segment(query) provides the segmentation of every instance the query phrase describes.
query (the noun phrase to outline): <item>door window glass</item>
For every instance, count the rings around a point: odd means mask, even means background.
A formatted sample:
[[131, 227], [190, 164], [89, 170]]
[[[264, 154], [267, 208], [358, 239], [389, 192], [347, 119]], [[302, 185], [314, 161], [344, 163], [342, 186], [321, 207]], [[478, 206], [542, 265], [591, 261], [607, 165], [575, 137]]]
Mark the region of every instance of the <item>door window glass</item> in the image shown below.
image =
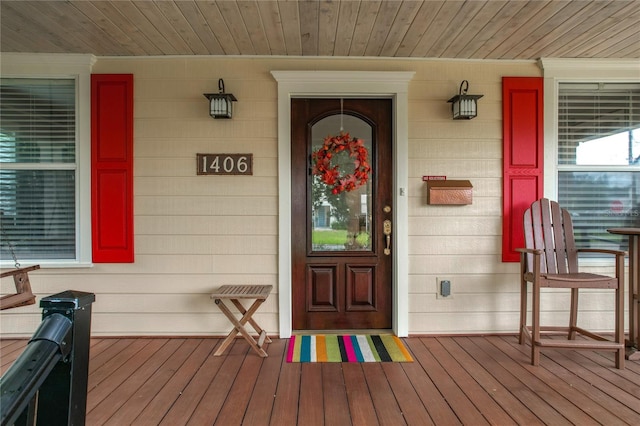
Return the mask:
[[[373, 132], [371, 125], [359, 118], [348, 115], [338, 114], [324, 118], [312, 126], [311, 135], [312, 142], [311, 151], [311, 189], [310, 206], [312, 251], [372, 252], [373, 230], [373, 203], [372, 190], [375, 180], [375, 169], [363, 174], [363, 168], [357, 168], [366, 155], [369, 164], [373, 164], [372, 136]], [[351, 150], [344, 145], [342, 150], [326, 149], [325, 138], [339, 136], [341, 127], [352, 139], [362, 140], [362, 145], [358, 142], [351, 142]], [[329, 157], [323, 162], [318, 156], [319, 151]], [[359, 147], [363, 146], [366, 152]]]

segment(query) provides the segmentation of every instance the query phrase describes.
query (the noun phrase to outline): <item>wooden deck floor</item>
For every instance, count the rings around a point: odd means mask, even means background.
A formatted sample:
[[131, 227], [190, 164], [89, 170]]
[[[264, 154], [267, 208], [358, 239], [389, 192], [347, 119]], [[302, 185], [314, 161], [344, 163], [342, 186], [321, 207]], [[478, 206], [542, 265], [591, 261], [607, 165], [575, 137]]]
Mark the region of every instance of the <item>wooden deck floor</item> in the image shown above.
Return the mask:
[[[87, 415], [87, 425], [184, 425], [402, 425], [452, 425], [567, 424], [590, 425], [640, 424], [640, 362], [627, 362], [625, 370], [615, 370], [612, 353], [561, 351], [544, 351], [539, 368], [528, 365], [528, 346], [519, 346], [515, 336], [411, 338], [403, 339], [415, 358], [414, 363], [312, 364], [288, 364], [285, 359], [287, 340], [274, 339], [267, 349], [269, 358], [259, 358], [243, 340], [236, 339], [226, 356], [212, 357], [213, 350], [221, 339], [177, 338], [168, 339], [92, 338]], [[3, 373], [26, 345], [25, 341], [1, 340], [1, 368]]]

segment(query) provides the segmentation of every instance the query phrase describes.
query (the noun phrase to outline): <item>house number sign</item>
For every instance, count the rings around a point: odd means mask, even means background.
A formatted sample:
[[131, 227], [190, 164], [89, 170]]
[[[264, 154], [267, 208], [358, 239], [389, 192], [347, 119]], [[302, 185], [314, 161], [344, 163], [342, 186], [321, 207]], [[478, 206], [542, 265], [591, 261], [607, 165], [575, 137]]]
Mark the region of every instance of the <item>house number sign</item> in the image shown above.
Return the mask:
[[197, 175], [252, 175], [253, 154], [197, 154]]

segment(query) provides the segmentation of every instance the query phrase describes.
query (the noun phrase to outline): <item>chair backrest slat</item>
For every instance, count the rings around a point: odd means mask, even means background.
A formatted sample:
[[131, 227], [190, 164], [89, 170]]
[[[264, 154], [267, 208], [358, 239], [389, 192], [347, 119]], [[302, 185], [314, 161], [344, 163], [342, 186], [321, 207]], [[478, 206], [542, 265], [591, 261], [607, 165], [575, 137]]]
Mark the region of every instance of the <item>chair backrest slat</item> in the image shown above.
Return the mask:
[[565, 209], [562, 209], [563, 215], [563, 219], [565, 238], [566, 251], [566, 255], [568, 266], [568, 273], [578, 273], [578, 255], [577, 248], [575, 242], [574, 230], [572, 223], [572, 219], [569, 211]]
[[[525, 243], [527, 248], [533, 248], [543, 250], [544, 254], [541, 260], [541, 272], [556, 273], [568, 273], [577, 272], [577, 252], [574, 239], [573, 227], [570, 213], [565, 209], [561, 209], [557, 202], [545, 198], [535, 201], [524, 214], [524, 223]], [[530, 273], [532, 270], [532, 256], [528, 256], [527, 268]]]
[[555, 271], [558, 273], [568, 273], [567, 258], [565, 227], [563, 220], [563, 215], [557, 202], [551, 202], [547, 200], [549, 203], [549, 207], [551, 210], [551, 222], [549, 225], [553, 232], [553, 245], [555, 248], [554, 252], [555, 262]]
[[553, 230], [553, 223], [555, 218], [553, 217], [549, 200], [544, 198], [540, 200], [541, 216], [542, 223], [541, 224], [544, 240], [539, 248], [544, 250], [545, 254], [546, 270], [550, 273], [554, 273], [558, 270], [555, 247], [554, 241], [555, 237]]
[[[530, 248], [535, 247], [535, 241], [533, 223], [531, 207], [525, 211], [524, 216], [524, 227], [525, 247]], [[527, 271], [532, 273], [533, 258], [533, 254], [527, 254], [526, 259]]]

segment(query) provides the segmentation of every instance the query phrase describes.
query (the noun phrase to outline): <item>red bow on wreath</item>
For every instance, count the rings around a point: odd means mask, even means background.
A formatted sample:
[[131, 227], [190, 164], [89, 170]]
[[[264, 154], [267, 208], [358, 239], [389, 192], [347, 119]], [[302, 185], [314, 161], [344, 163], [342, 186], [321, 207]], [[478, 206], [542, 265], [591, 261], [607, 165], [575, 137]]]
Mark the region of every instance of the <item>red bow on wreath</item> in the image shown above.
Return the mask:
[[[312, 154], [314, 165], [312, 173], [320, 177], [321, 181], [327, 185], [332, 187], [332, 194], [339, 194], [344, 191], [352, 191], [367, 183], [371, 169], [368, 160], [368, 151], [362, 139], [351, 138], [349, 134], [341, 132], [339, 136], [329, 136], [324, 139], [323, 146]], [[354, 168], [351, 173], [341, 174], [340, 165], [332, 165], [332, 157], [342, 152], [348, 153], [349, 157], [353, 158], [353, 164]]]

